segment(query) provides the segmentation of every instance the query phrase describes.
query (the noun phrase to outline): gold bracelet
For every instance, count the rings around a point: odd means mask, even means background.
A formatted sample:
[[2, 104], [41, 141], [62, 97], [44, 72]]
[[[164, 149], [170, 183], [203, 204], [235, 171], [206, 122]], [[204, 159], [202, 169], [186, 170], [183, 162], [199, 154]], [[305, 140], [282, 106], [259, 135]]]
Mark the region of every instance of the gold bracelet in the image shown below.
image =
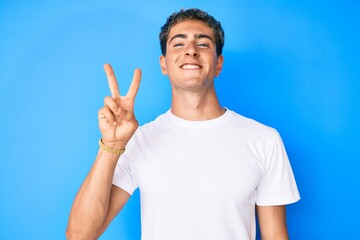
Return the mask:
[[102, 138], [100, 138], [99, 142], [99, 146], [104, 150], [108, 152], [113, 154], [120, 155], [124, 153], [125, 152], [125, 148], [123, 149], [118, 149], [107, 146], [103, 143]]

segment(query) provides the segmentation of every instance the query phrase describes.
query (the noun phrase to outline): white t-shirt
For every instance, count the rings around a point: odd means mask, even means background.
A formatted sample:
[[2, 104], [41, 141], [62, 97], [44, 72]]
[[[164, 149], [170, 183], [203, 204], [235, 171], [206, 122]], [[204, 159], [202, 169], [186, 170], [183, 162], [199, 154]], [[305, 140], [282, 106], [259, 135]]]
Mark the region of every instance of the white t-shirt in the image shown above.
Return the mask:
[[270, 205], [283, 205], [298, 201], [300, 197], [287, 155], [281, 139], [277, 131], [248, 118], [243, 117], [228, 109], [222, 116], [215, 119], [206, 121], [189, 121], [178, 118], [170, 110], [153, 121], [143, 126], [138, 129], [128, 144], [126, 152], [119, 159], [112, 183], [132, 194], [135, 189], [139, 187], [141, 203], [142, 240], [251, 240], [255, 239], [255, 205], [263, 206]]

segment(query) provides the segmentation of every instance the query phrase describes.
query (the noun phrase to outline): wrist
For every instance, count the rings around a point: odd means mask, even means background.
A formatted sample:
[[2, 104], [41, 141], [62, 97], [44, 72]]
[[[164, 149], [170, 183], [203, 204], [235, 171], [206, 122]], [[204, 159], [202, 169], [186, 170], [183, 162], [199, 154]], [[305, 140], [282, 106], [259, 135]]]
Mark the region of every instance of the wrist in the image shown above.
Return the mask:
[[125, 152], [125, 148], [126, 144], [118, 142], [109, 142], [105, 141], [101, 138], [100, 137], [99, 144], [100, 148], [105, 151], [116, 155], [120, 155]]
[[127, 142], [119, 141], [109, 141], [105, 139], [107, 138], [101, 138], [100, 140], [107, 146], [113, 148], [121, 149], [125, 149], [125, 148], [127, 144]]

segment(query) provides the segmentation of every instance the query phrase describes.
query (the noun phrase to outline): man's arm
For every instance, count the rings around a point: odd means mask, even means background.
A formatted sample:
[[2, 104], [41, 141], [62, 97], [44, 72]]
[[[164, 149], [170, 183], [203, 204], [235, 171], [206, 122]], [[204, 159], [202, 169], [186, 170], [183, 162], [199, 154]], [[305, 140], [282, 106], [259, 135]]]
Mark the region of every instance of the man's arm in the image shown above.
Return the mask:
[[88, 175], [82, 185], [74, 201], [70, 215], [66, 235], [68, 239], [97, 239], [105, 230], [111, 221], [119, 212], [123, 207], [129, 198], [130, 194], [112, 184], [112, 178], [118, 157], [101, 149], [100, 149], [97, 157]]
[[283, 206], [258, 206], [256, 207], [258, 218], [259, 228], [260, 226], [261, 238], [263, 240], [289, 240], [286, 223], [286, 206], [282, 205]]
[[102, 234], [107, 228], [113, 219], [122, 209], [130, 197], [131, 196], [129, 193], [122, 189], [114, 185], [112, 185], [110, 196], [110, 200], [107, 215], [101, 228], [98, 232], [98, 234], [97, 238], [101, 236]]
[[[70, 215], [66, 235], [68, 239], [97, 239], [105, 230], [111, 221], [123, 207], [131, 195], [118, 187], [112, 185], [113, 176], [119, 156], [116, 150], [114, 153], [103, 148], [100, 148], [95, 161], [90, 171], [75, 198]], [[102, 142], [108, 147], [114, 149], [125, 149], [126, 145], [133, 135], [138, 127], [138, 123], [134, 115], [134, 102], [140, 82], [141, 76], [141, 71], [137, 69], [134, 74], [133, 80], [126, 96], [121, 96], [119, 91], [117, 82], [111, 66], [107, 64], [104, 67], [107, 76], [112, 97], [105, 97], [105, 106], [99, 110], [98, 116], [99, 120], [99, 126], [102, 136]]]

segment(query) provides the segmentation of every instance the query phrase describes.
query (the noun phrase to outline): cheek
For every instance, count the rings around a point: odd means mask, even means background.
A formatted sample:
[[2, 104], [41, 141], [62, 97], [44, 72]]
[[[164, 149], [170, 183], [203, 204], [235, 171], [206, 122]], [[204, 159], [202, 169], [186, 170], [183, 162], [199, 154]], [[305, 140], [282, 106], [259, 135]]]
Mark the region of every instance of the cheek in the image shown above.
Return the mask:
[[166, 67], [169, 69], [176, 69], [177, 65], [177, 58], [174, 56], [170, 56], [166, 58]]

